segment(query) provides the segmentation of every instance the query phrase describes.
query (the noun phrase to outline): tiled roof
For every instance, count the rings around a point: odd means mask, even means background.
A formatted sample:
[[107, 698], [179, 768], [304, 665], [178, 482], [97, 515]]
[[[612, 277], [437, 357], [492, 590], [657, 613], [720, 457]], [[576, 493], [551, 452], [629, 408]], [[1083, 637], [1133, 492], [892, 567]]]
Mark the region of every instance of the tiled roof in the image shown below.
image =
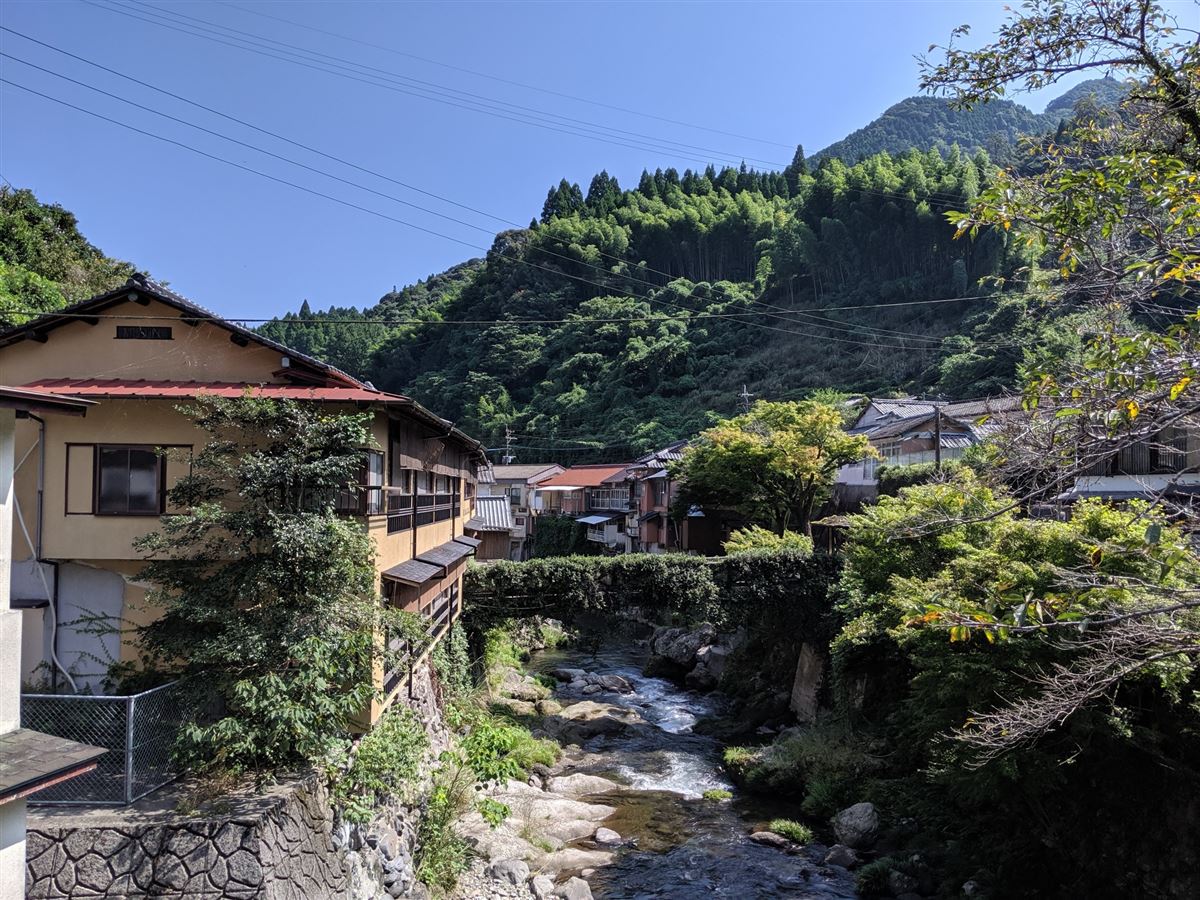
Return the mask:
[[509, 498], [505, 496], [477, 496], [476, 501], [476, 515], [467, 522], [465, 527], [471, 530], [483, 532], [507, 532], [512, 530], [515, 526], [512, 518]]
[[455, 542], [463, 544], [473, 549], [478, 548], [483, 542], [475, 538], [464, 535], [460, 535], [454, 538]]
[[0, 735], [0, 804], [26, 796], [42, 788], [93, 769], [97, 759], [109, 751], [103, 748], [77, 742], [28, 729], [19, 728]]
[[611, 464], [574, 466], [539, 483], [538, 487], [595, 487], [599, 486], [612, 477], [624, 473], [631, 465], [627, 463]]

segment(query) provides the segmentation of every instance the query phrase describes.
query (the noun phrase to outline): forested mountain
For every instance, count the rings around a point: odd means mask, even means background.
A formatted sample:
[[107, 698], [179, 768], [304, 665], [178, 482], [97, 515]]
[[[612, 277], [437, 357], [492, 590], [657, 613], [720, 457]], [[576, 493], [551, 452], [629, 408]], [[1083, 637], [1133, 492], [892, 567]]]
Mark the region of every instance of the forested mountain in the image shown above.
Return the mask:
[[122, 283], [135, 270], [131, 264], [107, 257], [79, 233], [75, 216], [59, 205], [40, 203], [30, 190], [18, 190], [0, 186], [0, 325], [23, 322], [31, 317], [21, 310], [48, 311], [110, 289]]
[[1048, 104], [1044, 113], [1038, 114], [1015, 102], [1001, 100], [966, 110], [955, 109], [944, 97], [914, 96], [893, 105], [874, 121], [814, 155], [814, 160], [833, 155], [849, 163], [879, 152], [901, 153], [910, 148], [944, 150], [955, 144], [969, 152], [984, 148], [996, 161], [1005, 162], [1020, 135], [1053, 133], [1062, 121], [1071, 117], [1078, 102], [1087, 99], [1101, 106], [1112, 106], [1124, 96], [1125, 88], [1116, 80], [1104, 78], [1082, 82]]
[[[270, 335], [325, 355], [387, 389], [409, 393], [495, 446], [508, 425], [522, 446], [553, 449], [565, 459], [622, 455], [693, 433], [717, 414], [733, 411], [743, 384], [758, 397], [795, 398], [819, 389], [878, 391], [936, 388], [957, 396], [999, 389], [1012, 381], [1024, 349], [1002, 331], [1023, 323], [1021, 295], [999, 293], [989, 279], [1010, 277], [1026, 262], [1000, 231], [956, 241], [944, 213], [968, 205], [994, 170], [988, 156], [949, 151], [877, 154], [851, 167], [832, 157], [811, 172], [800, 154], [786, 172], [764, 173], [743, 169], [645, 173], [636, 189], [626, 190], [604, 172], [586, 190], [564, 181], [551, 189], [535, 226], [499, 234], [488, 256], [385, 299], [361, 315], [373, 324], [347, 327], [331, 342], [331, 325], [283, 321], [269, 326]], [[393, 324], [394, 318], [429, 320]]]

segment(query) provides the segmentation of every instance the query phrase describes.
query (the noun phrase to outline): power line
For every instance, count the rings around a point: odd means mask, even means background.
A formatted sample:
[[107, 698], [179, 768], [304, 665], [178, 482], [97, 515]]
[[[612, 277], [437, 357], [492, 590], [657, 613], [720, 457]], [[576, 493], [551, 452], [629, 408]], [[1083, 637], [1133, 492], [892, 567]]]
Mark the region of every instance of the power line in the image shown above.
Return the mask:
[[[179, 13], [153, 7], [132, 9], [116, 3], [107, 6], [88, 0], [82, 0], [96, 8], [244, 51], [370, 84], [400, 93], [512, 121], [634, 149], [662, 152], [697, 161], [681, 152], [689, 150], [706, 154], [706, 159], [714, 158], [729, 161], [749, 160], [782, 167], [779, 163], [700, 147], [589, 122], [439, 85], [389, 71]], [[193, 25], [179, 19], [189, 19], [203, 24]]]
[[681, 121], [596, 100], [573, 95], [540, 86], [513, 80], [401, 51], [394, 48], [366, 41], [243, 7], [225, 0], [217, 0], [222, 4], [246, 13], [277, 21], [321, 34], [445, 68], [471, 75], [550, 95], [684, 127], [794, 150], [793, 145], [736, 133]]

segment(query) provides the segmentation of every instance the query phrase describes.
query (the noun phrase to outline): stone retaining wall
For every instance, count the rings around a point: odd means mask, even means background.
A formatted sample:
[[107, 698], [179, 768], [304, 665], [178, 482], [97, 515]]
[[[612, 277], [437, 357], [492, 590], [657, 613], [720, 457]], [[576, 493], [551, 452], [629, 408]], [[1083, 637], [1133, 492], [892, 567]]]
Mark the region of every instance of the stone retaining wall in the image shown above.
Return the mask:
[[46, 808], [30, 810], [27, 839], [27, 897], [39, 899], [164, 897], [215, 900], [222, 898], [281, 900], [285, 898], [345, 898], [348, 881], [331, 839], [332, 815], [324, 789], [315, 776], [279, 786], [258, 797], [232, 797], [228, 813], [182, 816], [164, 807], [173, 797], [171, 791], [143, 809], [140, 805], [120, 810]]

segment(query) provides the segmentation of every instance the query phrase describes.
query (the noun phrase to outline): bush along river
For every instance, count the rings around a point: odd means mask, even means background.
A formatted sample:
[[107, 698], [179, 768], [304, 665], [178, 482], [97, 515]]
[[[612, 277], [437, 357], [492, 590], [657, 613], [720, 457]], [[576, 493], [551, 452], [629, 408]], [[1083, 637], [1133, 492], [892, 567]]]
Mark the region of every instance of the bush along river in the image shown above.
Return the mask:
[[537, 733], [556, 739], [564, 749], [555, 767], [538, 769], [527, 784], [509, 783], [490, 792], [512, 812], [499, 828], [489, 828], [476, 813], [466, 817], [460, 829], [488, 864], [486, 875], [492, 882], [462, 896], [642, 898], [857, 898], [854, 875], [838, 861], [854, 865], [854, 854], [839, 856], [847, 848], [827, 845], [800, 831], [787, 835], [769, 831], [768, 825], [796, 814], [794, 805], [739, 793], [722, 769], [720, 742], [693, 730], [699, 719], [723, 713], [720, 694], [705, 694], [644, 672], [649, 653], [645, 645], [628, 642], [594, 651], [546, 650], [533, 654], [526, 673], [502, 672], [498, 702]]

